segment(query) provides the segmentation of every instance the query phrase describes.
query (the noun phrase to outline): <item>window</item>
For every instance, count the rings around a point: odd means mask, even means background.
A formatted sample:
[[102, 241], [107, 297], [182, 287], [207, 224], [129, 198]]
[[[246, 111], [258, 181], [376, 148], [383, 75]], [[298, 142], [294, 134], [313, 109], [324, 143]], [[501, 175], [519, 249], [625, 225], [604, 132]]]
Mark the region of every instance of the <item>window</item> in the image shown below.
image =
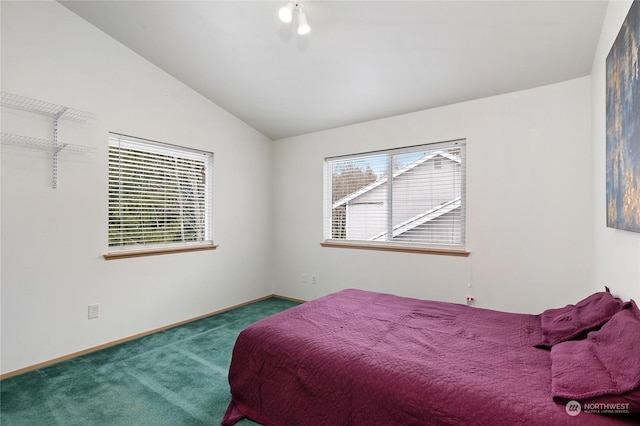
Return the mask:
[[109, 196], [108, 241], [110, 252], [150, 250], [159, 252], [207, 246], [212, 248], [212, 177], [213, 153], [206, 152], [110, 133], [109, 138], [109, 175], [108, 182]]
[[324, 239], [326, 245], [347, 243], [380, 248], [408, 247], [450, 250], [465, 250], [465, 140], [448, 142], [329, 158], [325, 159]]

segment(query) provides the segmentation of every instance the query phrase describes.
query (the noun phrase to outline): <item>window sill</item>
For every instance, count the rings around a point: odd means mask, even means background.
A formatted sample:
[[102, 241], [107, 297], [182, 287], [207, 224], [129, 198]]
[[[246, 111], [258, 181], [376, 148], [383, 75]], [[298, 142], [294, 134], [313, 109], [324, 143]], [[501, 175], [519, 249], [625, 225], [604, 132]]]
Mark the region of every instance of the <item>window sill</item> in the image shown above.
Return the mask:
[[322, 247], [357, 249], [371, 250], [390, 251], [411, 253], [440, 255], [451, 256], [468, 257], [471, 252], [461, 249], [454, 249], [436, 248], [420, 247], [400, 246], [385, 244], [374, 244], [351, 242], [344, 242], [327, 241], [320, 243]]
[[107, 260], [111, 260], [127, 258], [159, 255], [197, 251], [209, 250], [213, 250], [217, 249], [218, 245], [209, 244], [211, 245], [194, 246], [184, 247], [166, 248], [146, 250], [140, 250], [122, 251], [107, 253], [102, 256]]

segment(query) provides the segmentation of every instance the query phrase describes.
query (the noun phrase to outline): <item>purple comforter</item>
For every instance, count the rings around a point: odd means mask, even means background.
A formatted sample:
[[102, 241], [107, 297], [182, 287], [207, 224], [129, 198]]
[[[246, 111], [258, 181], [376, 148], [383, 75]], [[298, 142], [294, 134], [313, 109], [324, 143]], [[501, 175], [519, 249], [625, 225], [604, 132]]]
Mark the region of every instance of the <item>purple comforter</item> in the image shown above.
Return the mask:
[[257, 322], [241, 332], [235, 345], [229, 375], [232, 399], [222, 424], [232, 425], [245, 416], [265, 425], [447, 425], [524, 425], [549, 424], [597, 425], [630, 423], [629, 419], [580, 412], [577, 417], [568, 416], [564, 406], [553, 401], [551, 393], [551, 363], [549, 350], [533, 347], [541, 340], [540, 316], [500, 312], [441, 302], [419, 300], [357, 290], [345, 290], [303, 304]]

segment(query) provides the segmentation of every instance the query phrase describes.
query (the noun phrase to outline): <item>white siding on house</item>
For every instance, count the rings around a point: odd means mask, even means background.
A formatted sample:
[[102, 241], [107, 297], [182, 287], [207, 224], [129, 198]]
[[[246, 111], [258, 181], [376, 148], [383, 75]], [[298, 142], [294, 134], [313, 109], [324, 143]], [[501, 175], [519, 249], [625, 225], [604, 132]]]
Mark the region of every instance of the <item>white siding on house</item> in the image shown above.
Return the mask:
[[346, 203], [346, 239], [366, 240], [386, 229], [388, 204], [387, 201], [387, 192], [388, 184], [385, 183], [358, 197]]
[[[394, 227], [416, 216], [461, 196], [461, 176], [460, 163], [444, 156], [438, 155], [404, 172], [393, 178], [392, 185], [392, 214]], [[350, 200], [346, 204], [346, 238], [354, 240], [380, 240], [380, 234], [385, 233], [383, 241], [386, 237], [388, 219], [388, 190], [389, 184], [385, 177], [385, 182]], [[422, 227], [422, 231], [435, 231], [441, 221], [428, 227]], [[421, 234], [412, 232], [414, 238]], [[402, 240], [408, 240], [406, 235]]]
[[460, 241], [461, 237], [461, 230], [459, 226], [454, 226], [456, 220], [459, 224], [461, 211], [459, 206], [452, 211], [444, 214], [435, 219], [422, 224], [415, 227], [394, 237], [394, 239], [401, 242], [407, 240], [411, 241], [416, 239], [421, 235], [428, 233], [431, 237], [433, 244], [446, 245], [453, 245]]

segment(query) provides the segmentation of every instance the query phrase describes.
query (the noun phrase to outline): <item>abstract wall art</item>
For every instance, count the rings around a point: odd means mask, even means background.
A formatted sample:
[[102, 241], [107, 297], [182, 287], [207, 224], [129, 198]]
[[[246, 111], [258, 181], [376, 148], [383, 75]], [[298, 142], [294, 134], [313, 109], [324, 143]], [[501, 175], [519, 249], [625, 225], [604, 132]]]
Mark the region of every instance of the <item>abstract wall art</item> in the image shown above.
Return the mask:
[[635, 0], [632, 4], [618, 35], [606, 59], [606, 191], [607, 227], [636, 232], [640, 232], [640, 1]]

